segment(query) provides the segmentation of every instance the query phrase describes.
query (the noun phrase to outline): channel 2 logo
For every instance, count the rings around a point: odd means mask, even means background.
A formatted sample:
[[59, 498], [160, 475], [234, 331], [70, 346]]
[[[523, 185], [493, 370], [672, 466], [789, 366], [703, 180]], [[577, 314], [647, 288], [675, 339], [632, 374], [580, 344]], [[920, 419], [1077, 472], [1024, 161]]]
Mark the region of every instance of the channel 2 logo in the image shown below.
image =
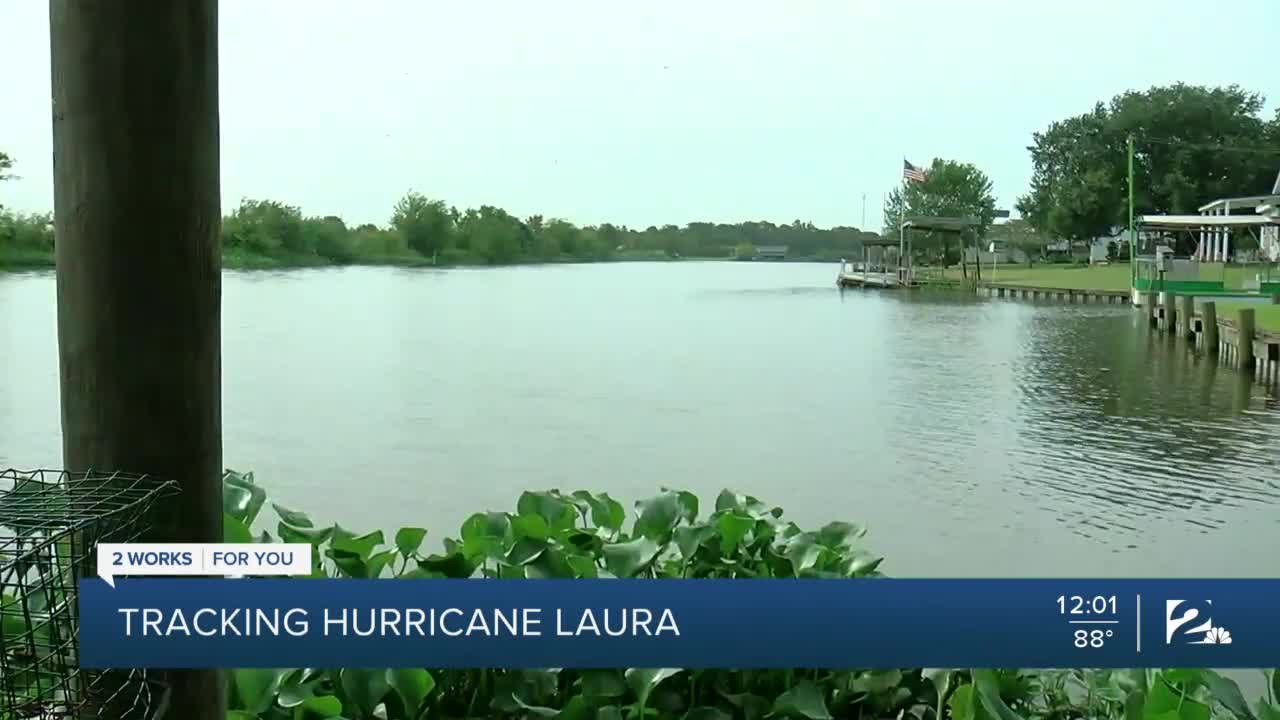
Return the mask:
[[1232, 642], [1231, 634], [1224, 628], [1213, 624], [1211, 616], [1211, 601], [1166, 600], [1166, 644], [1228, 644]]

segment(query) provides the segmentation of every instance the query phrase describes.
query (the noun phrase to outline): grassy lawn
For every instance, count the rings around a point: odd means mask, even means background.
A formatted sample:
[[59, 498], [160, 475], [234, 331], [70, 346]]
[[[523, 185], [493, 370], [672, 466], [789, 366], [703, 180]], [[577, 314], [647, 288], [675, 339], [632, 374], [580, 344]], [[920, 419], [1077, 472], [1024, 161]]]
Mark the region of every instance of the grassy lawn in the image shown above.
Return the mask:
[[[1130, 268], [1128, 264], [1121, 264], [1085, 266], [1041, 264], [1030, 268], [1025, 265], [1000, 265], [993, 268], [988, 265], [982, 268], [982, 282], [1003, 285], [1088, 290], [1124, 291], [1130, 289]], [[1224, 282], [1226, 289], [1241, 289], [1259, 274], [1264, 282], [1280, 280], [1280, 271], [1269, 270], [1264, 266], [1226, 266], [1221, 263], [1201, 263], [1199, 275], [1201, 280]], [[960, 280], [962, 276], [960, 266], [947, 268], [944, 275], [947, 279]]]
[[1255, 326], [1257, 330], [1273, 333], [1280, 333], [1280, 305], [1246, 302], [1216, 302], [1217, 314], [1220, 319], [1234, 319], [1236, 311], [1241, 308], [1255, 308]]
[[[1122, 291], [1130, 288], [1130, 270], [1127, 264], [1088, 266], [1050, 265], [1045, 264], [1032, 267], [1024, 265], [999, 265], [994, 269], [989, 265], [982, 267], [982, 279], [984, 283], [1015, 286], [1056, 288], [1080, 290], [1111, 290]], [[946, 269], [944, 276], [947, 280], [962, 280], [961, 267], [957, 266]], [[971, 266], [969, 272], [974, 272]]]

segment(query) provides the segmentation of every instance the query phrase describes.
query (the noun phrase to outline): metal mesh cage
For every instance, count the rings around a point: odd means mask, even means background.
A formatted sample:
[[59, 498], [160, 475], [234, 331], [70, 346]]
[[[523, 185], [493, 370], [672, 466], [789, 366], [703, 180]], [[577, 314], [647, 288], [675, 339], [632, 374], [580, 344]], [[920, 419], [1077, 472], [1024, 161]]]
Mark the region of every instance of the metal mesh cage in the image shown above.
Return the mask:
[[162, 714], [168, 694], [141, 669], [101, 672], [79, 668], [78, 638], [77, 579], [95, 574], [97, 542], [132, 542], [149, 529], [151, 514], [160, 499], [177, 493], [177, 485], [141, 475], [47, 470], [24, 471], [0, 469], [0, 720], [62, 720], [83, 718], [133, 720], [153, 720]]

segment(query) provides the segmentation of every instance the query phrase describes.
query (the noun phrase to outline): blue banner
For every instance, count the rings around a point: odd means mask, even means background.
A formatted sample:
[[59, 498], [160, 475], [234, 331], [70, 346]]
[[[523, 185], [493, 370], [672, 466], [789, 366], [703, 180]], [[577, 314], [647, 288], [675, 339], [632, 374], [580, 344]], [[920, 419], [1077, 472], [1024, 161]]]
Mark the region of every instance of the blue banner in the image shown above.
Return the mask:
[[1280, 580], [946, 580], [924, 579], [782, 580], [390, 580], [120, 578], [114, 589], [99, 579], [86, 579], [80, 587], [81, 665], [92, 668], [345, 667], [509, 668], [600, 667], [763, 668], [1048, 667], [1268, 667], [1280, 665]]

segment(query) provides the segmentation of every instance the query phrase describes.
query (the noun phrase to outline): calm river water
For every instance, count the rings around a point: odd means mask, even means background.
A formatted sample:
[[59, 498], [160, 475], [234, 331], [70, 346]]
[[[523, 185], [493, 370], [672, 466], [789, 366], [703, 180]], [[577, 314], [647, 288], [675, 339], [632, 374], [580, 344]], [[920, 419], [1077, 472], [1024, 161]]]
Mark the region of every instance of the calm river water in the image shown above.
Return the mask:
[[[253, 471], [275, 500], [355, 529], [422, 524], [438, 539], [476, 510], [512, 508], [522, 488], [595, 489], [632, 501], [666, 486], [693, 489], [707, 502], [724, 486], [779, 504], [804, 525], [840, 519], [867, 523], [869, 546], [887, 556], [885, 571], [898, 576], [1262, 576], [1274, 574], [1280, 535], [1280, 407], [1266, 391], [1142, 331], [1132, 310], [1117, 306], [1058, 306], [834, 289], [835, 265], [684, 262], [443, 271], [364, 268], [226, 274], [224, 285], [224, 411], [226, 464]], [[58, 466], [60, 455], [54, 277], [39, 273], [0, 276], [0, 467]]]

